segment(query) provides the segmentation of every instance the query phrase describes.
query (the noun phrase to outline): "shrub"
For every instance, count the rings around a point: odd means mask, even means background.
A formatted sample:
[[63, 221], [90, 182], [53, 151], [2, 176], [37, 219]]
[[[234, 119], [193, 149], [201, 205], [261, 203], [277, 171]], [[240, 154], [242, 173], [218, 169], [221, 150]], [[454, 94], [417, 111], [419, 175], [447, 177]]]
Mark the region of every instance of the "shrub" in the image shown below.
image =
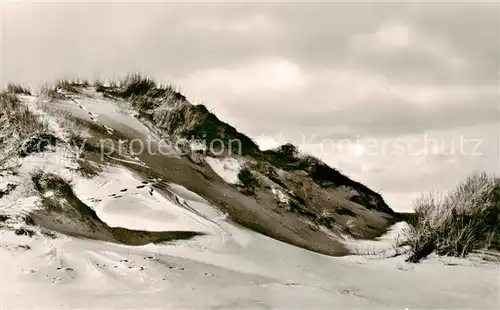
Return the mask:
[[410, 226], [405, 232], [411, 251], [407, 261], [417, 262], [434, 251], [439, 255], [463, 257], [474, 250], [485, 249], [499, 249], [500, 223], [500, 178], [484, 173], [471, 175], [462, 183], [445, 195], [441, 195], [434, 193], [421, 197], [415, 204], [415, 214], [410, 222]]
[[68, 92], [77, 93], [79, 92], [79, 88], [85, 87], [89, 86], [89, 82], [85, 79], [75, 78], [71, 80], [67, 79], [61, 79], [57, 81], [54, 87], [57, 91], [57, 89], [61, 89]]
[[43, 152], [50, 146], [55, 146], [57, 142], [58, 138], [51, 134], [47, 133], [36, 133], [24, 140], [18, 151], [18, 155], [21, 157], [25, 157], [33, 153]]
[[288, 143], [283, 145], [282, 145], [275, 149], [267, 150], [262, 152], [263, 156], [262, 160], [264, 160], [270, 163], [276, 167], [283, 169], [287, 171], [293, 171], [298, 170], [309, 171], [311, 166], [316, 160], [311, 156], [304, 155], [300, 153], [297, 147], [292, 144]]
[[24, 228], [19, 228], [15, 230], [15, 234], [18, 235], [25, 235], [29, 237], [33, 237], [36, 233], [36, 232], [30, 229]]
[[238, 179], [244, 189], [246, 195], [254, 195], [255, 193], [256, 186], [258, 185], [258, 181], [253, 175], [251, 171], [246, 167], [244, 167], [239, 171], [238, 175]]

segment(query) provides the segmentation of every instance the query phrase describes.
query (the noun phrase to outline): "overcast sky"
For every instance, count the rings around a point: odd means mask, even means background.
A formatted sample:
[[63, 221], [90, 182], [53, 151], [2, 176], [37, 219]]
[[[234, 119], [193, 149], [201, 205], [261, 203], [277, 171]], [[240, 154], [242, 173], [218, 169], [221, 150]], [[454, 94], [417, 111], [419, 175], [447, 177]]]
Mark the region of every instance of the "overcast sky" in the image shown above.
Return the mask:
[[193, 103], [203, 103], [221, 118], [251, 136], [264, 148], [290, 141], [382, 194], [394, 210], [410, 210], [415, 197], [424, 192], [447, 189], [474, 171], [498, 172], [500, 167], [499, 154], [500, 105], [498, 88], [499, 68], [499, 5], [494, 3], [444, 3], [440, 4], [368, 3], [272, 3], [239, 4], [219, 3], [28, 3], [2, 2], [1, 57], [1, 83], [18, 82], [34, 87], [59, 77], [107, 78], [138, 70], [160, 81], [174, 83]]

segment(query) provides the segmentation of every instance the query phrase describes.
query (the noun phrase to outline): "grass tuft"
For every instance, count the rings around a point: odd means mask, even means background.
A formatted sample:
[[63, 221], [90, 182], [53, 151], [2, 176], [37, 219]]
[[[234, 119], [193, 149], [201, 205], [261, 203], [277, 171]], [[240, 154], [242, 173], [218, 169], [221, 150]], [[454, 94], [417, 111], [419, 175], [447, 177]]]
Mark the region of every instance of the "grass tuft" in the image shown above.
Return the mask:
[[254, 177], [252, 173], [247, 167], [244, 167], [239, 171], [238, 175], [238, 179], [242, 186], [246, 195], [253, 195], [255, 194], [255, 190], [258, 185], [258, 180]]
[[21, 103], [15, 94], [6, 92], [2, 92], [0, 95], [0, 141], [12, 137], [25, 138], [35, 133], [44, 132], [48, 130], [47, 124], [40, 121], [38, 117], [31, 113], [27, 107]]
[[9, 83], [7, 86], [7, 91], [8, 93], [26, 95], [31, 95], [31, 91], [27, 88], [23, 87], [25, 86]]
[[459, 184], [456, 188], [445, 194], [432, 193], [417, 200], [415, 204], [415, 213], [410, 222], [410, 227], [404, 232], [411, 249], [407, 262], [417, 262], [433, 252], [439, 255], [461, 257], [465, 256], [473, 251], [485, 249], [500, 250], [500, 178], [484, 173], [477, 173], [470, 176], [463, 182]]

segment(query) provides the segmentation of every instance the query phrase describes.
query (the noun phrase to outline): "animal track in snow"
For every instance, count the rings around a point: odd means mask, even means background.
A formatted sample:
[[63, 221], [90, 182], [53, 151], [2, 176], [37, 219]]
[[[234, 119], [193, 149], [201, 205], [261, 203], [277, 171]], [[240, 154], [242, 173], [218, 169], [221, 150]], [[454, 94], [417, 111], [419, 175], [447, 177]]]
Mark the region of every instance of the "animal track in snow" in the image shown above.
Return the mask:
[[58, 89], [57, 92], [58, 93], [72, 101], [79, 106], [79, 108], [87, 112], [89, 116], [90, 120], [104, 127], [108, 133], [108, 134], [112, 134], [114, 133], [114, 129], [100, 122], [97, 118], [100, 115], [95, 114], [90, 111], [89, 111], [81, 104], [75, 99], [63, 93], [62, 89]]

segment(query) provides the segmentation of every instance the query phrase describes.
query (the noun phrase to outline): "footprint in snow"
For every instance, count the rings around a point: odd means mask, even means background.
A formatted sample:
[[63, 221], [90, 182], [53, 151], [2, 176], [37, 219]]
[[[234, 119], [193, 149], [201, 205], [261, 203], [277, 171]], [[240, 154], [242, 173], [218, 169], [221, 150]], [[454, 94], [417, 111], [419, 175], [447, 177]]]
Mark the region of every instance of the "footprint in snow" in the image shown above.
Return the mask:
[[39, 270], [35, 269], [23, 269], [22, 271], [25, 273], [30, 273], [32, 274], [37, 272]]
[[74, 269], [67, 267], [58, 267], [57, 270], [58, 271], [64, 270], [69, 271], [74, 271]]
[[168, 266], [169, 269], [174, 269], [183, 271], [186, 270], [182, 267], [172, 266]]
[[52, 283], [56, 283], [62, 281], [62, 278], [60, 277], [54, 277]]

